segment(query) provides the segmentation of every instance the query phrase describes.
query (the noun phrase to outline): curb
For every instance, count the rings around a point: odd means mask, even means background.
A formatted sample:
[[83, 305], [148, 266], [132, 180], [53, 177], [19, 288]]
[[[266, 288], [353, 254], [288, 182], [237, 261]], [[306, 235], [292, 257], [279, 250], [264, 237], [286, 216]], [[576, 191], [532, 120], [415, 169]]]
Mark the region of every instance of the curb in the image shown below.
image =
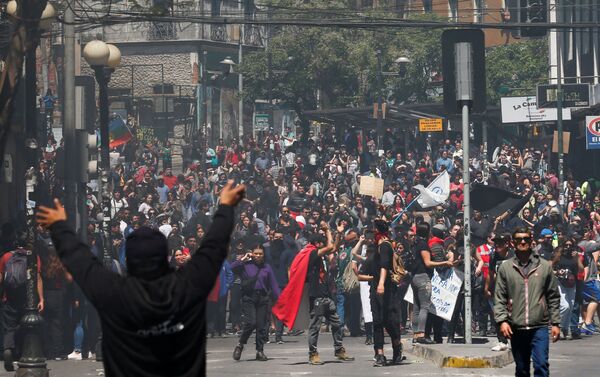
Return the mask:
[[421, 358], [432, 361], [435, 365], [441, 368], [501, 368], [514, 362], [511, 351], [498, 352], [492, 356], [455, 356], [445, 353], [441, 350], [435, 348], [435, 347], [418, 344], [413, 344], [406, 342], [404, 346], [405, 351]]

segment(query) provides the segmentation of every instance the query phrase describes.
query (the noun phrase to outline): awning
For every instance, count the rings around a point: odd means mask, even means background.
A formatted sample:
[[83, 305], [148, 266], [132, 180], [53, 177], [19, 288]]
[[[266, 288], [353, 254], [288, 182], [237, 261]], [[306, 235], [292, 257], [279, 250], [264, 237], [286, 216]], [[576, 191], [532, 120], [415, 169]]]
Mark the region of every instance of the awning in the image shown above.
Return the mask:
[[[306, 111], [302, 114], [309, 120], [341, 126], [352, 126], [363, 129], [376, 129], [377, 119], [374, 118], [374, 106], [364, 106], [366, 107], [344, 108]], [[413, 127], [418, 123], [418, 119], [429, 118], [441, 118], [445, 121], [449, 118], [445, 112], [443, 103], [437, 102], [435, 103], [400, 105], [388, 105], [385, 116], [382, 122], [384, 128]], [[494, 116], [499, 118], [499, 112], [497, 107], [492, 110], [493, 115], [488, 111], [487, 117]], [[461, 117], [452, 116], [453, 124]], [[480, 116], [472, 115], [474, 119]]]

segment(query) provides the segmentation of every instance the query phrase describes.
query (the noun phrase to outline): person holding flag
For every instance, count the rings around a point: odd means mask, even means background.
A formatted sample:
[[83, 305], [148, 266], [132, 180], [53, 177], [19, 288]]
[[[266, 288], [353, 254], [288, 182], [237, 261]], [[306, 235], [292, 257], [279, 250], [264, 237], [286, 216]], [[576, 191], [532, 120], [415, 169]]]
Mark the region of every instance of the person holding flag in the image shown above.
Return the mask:
[[404, 210], [397, 215], [392, 222], [393, 226], [401, 217], [415, 202], [419, 204], [422, 209], [426, 209], [432, 207], [445, 203], [448, 199], [450, 195], [450, 179], [447, 171], [442, 171], [426, 188], [422, 185], [416, 185], [413, 187], [421, 193], [405, 207]]
[[317, 350], [317, 345], [320, 328], [323, 319], [327, 320], [330, 324], [333, 338], [336, 358], [342, 361], [351, 361], [355, 359], [347, 355], [342, 343], [342, 329], [340, 319], [337, 313], [335, 301], [331, 296], [330, 285], [326, 256], [336, 250], [340, 240], [341, 230], [338, 234], [334, 243], [331, 231], [325, 222], [321, 222], [321, 232], [313, 234], [305, 248], [298, 253], [291, 265], [289, 282], [272, 309], [273, 314], [289, 328], [293, 328], [302, 298], [305, 280], [308, 282], [308, 293], [310, 306], [309, 345], [309, 364], [314, 365], [323, 365]]

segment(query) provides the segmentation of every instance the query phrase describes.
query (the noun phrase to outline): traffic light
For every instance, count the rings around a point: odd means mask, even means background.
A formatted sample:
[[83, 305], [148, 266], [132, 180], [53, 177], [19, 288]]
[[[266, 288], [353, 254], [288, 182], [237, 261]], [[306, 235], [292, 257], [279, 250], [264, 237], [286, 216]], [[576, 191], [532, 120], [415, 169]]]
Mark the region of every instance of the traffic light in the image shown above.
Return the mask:
[[460, 114], [462, 109], [457, 98], [457, 67], [456, 56], [458, 44], [466, 42], [470, 44], [470, 60], [472, 63], [472, 92], [471, 111], [474, 113], [484, 113], [487, 105], [486, 98], [485, 53], [485, 37], [482, 30], [474, 29], [451, 29], [445, 30], [442, 34], [442, 63], [444, 104], [445, 110], [448, 115], [455, 114]]
[[[519, 0], [519, 19], [520, 23], [528, 23], [532, 24], [539, 23], [546, 23], [548, 19], [548, 5], [547, 0]], [[520, 34], [523, 37], [539, 37], [546, 36], [548, 29], [542, 28], [521, 27]]]
[[79, 149], [79, 160], [77, 177], [79, 182], [86, 183], [93, 179], [98, 178], [98, 148], [97, 144], [98, 140], [96, 133], [89, 133], [85, 130], [77, 130], [77, 145]]

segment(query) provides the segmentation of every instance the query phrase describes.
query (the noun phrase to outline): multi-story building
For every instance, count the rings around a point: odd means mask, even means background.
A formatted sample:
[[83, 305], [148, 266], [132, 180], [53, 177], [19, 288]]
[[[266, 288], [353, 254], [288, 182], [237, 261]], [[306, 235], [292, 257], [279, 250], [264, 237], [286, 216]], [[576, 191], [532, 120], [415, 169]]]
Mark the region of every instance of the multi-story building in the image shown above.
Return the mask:
[[[121, 64], [112, 75], [109, 87], [111, 111], [136, 117], [139, 121], [141, 138], [159, 137], [163, 139], [168, 136], [180, 139], [188, 139], [197, 135], [205, 136], [213, 143], [222, 138], [229, 140], [251, 130], [252, 124], [252, 108], [244, 108], [238, 92], [243, 84], [241, 76], [236, 73], [226, 75], [222, 72], [227, 67], [219, 63], [228, 57], [237, 65], [249, 50], [263, 47], [265, 36], [264, 27], [174, 21], [181, 16], [197, 15], [201, 17], [256, 18], [256, 8], [253, 1], [210, 0], [174, 1], [153, 0], [140, 3], [128, 0], [111, 3], [111, 12], [124, 14], [138, 6], [162, 15], [165, 21], [140, 21], [99, 27], [81, 33], [81, 44], [96, 38], [117, 45], [122, 54]], [[86, 74], [90, 71], [82, 58], [82, 72]], [[99, 5], [106, 12], [106, 3]], [[206, 88], [201, 87], [202, 82], [206, 83]], [[207, 76], [203, 82], [202, 73]]]

